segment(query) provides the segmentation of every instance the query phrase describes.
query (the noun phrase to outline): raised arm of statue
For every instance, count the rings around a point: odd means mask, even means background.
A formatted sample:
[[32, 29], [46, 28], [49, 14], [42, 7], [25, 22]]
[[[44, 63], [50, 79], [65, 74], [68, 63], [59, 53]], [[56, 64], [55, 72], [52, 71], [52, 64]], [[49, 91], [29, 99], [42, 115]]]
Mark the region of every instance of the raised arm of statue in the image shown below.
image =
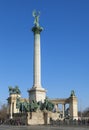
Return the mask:
[[40, 12], [38, 11], [37, 13], [36, 10], [34, 10], [32, 14], [33, 14], [34, 20], [34, 24], [37, 28], [39, 26], [39, 22]]

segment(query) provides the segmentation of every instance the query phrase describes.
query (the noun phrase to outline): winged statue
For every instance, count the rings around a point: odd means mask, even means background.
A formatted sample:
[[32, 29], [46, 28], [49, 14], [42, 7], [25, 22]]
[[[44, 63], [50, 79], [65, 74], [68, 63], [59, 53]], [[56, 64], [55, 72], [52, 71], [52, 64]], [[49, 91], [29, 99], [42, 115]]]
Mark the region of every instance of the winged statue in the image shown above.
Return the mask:
[[39, 22], [40, 12], [35, 10], [32, 12], [32, 14], [34, 18], [34, 24], [37, 28], [39, 26]]

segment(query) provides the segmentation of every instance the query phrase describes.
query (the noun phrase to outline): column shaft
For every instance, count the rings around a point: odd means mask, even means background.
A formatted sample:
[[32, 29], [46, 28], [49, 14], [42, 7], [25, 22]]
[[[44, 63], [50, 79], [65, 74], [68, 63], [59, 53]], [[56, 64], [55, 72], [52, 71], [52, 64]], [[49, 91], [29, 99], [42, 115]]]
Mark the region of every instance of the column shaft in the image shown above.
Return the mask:
[[34, 81], [33, 86], [36, 87], [41, 87], [41, 57], [40, 50], [41, 52], [40, 47], [40, 34], [35, 33], [34, 36], [34, 71], [33, 80], [34, 78], [33, 83]]
[[11, 102], [10, 109], [10, 119], [14, 118], [12, 116], [12, 104]]
[[65, 104], [62, 104], [62, 108], [63, 114], [63, 119], [65, 116]]

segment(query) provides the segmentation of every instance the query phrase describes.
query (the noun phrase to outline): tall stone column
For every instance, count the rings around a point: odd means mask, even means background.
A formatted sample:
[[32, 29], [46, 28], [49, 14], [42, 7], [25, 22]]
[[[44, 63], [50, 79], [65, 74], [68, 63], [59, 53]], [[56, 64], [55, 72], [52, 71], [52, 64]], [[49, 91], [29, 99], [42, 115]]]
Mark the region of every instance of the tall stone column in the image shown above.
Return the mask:
[[33, 87], [28, 91], [29, 93], [29, 99], [30, 101], [34, 100], [38, 102], [39, 101], [45, 102], [44, 101], [44, 100], [46, 96], [46, 92], [44, 88], [42, 88], [41, 81], [41, 49], [40, 45], [41, 47], [40, 42], [40, 34], [43, 29], [43, 28], [39, 26], [38, 19], [39, 17], [37, 13], [36, 12], [34, 13], [33, 11], [35, 19], [34, 22], [35, 24], [33, 28], [32, 29], [32, 30], [34, 34], [34, 52], [33, 67]]
[[41, 88], [41, 51], [40, 47], [41, 49], [40, 44], [40, 32], [43, 30], [42, 27], [33, 27], [32, 30], [34, 34], [34, 61], [33, 65], [34, 63], [33, 68], [34, 66], [33, 71], [33, 87], [36, 88]]

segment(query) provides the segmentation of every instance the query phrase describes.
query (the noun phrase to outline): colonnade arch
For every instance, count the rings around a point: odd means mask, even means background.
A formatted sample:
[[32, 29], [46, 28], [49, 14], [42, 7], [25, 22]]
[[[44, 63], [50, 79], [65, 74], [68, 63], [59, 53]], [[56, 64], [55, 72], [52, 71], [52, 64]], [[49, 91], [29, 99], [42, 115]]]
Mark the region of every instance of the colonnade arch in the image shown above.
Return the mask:
[[54, 104], [54, 108], [55, 112], [59, 112], [60, 114], [59, 113], [60, 118], [63, 118], [63, 120], [66, 116], [66, 111], [69, 106], [69, 99], [64, 98], [66, 99], [61, 99], [57, 98], [55, 99], [50, 99], [50, 101]]
[[[50, 99], [50, 101], [56, 106], [55, 109], [56, 107], [55, 111], [59, 111], [60, 115], [59, 113], [60, 117], [60, 118], [64, 119], [67, 118], [74, 119], [78, 119], [78, 112], [77, 108], [78, 110], [77, 106], [78, 108], [77, 103], [77, 99], [75, 95], [71, 95], [69, 98], [65, 98], [61, 99], [59, 98], [54, 99]], [[61, 104], [61, 108], [60, 110], [60, 106]]]

